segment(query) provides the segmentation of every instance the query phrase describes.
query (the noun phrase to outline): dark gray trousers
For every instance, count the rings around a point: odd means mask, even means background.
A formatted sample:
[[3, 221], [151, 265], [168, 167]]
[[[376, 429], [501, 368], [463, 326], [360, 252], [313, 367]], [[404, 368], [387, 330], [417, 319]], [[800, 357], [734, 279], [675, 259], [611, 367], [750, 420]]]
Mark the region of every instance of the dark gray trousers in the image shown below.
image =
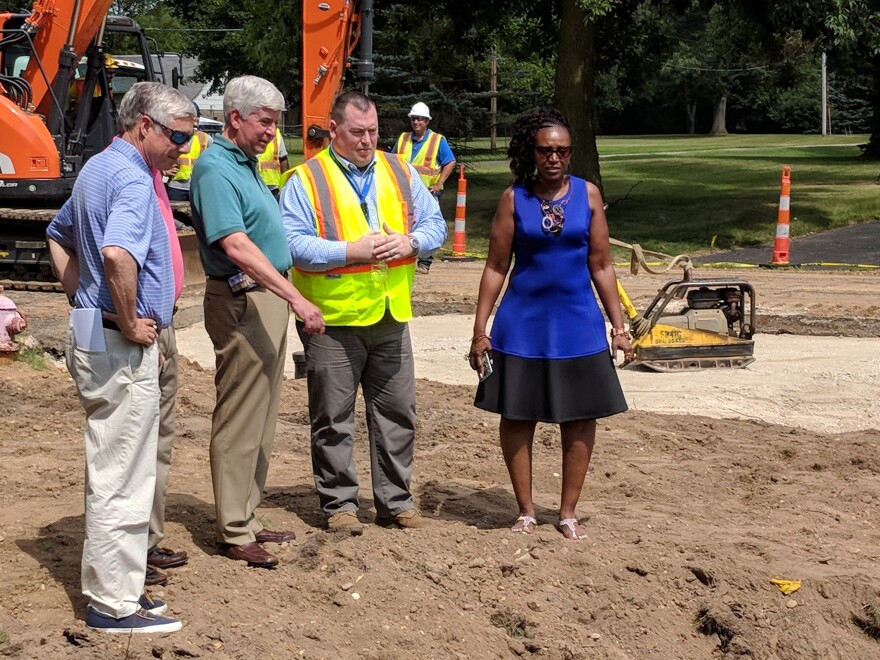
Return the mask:
[[414, 507], [410, 491], [415, 437], [415, 385], [413, 356], [409, 328], [386, 314], [382, 321], [369, 327], [327, 327], [324, 335], [312, 335], [301, 331], [301, 323], [297, 323], [305, 350], [312, 435], [312, 459], [316, 487], [322, 508], [328, 516], [341, 511], [358, 509], [358, 480], [353, 455], [355, 424], [355, 401], [359, 384], [363, 391], [370, 447], [373, 496], [378, 517], [390, 517]]

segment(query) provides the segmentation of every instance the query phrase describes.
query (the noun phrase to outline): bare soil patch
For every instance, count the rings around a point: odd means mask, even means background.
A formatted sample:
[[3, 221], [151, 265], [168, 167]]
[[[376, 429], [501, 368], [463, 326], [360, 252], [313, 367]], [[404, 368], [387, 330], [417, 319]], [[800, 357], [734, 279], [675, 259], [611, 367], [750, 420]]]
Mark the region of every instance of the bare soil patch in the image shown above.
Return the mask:
[[[282, 562], [276, 571], [250, 569], [216, 555], [207, 444], [214, 397], [212, 373], [188, 362], [183, 366], [178, 407], [179, 429], [168, 500], [168, 545], [189, 551], [190, 565], [172, 571], [169, 586], [152, 594], [166, 600], [186, 624], [179, 634], [118, 639], [87, 630], [78, 579], [82, 536], [82, 411], [64, 368], [37, 371], [19, 363], [0, 369], [0, 416], [5, 426], [0, 453], [0, 574], [5, 589], [0, 608], [0, 658], [516, 658], [873, 658], [880, 655], [880, 643], [870, 634], [880, 607], [878, 429], [832, 434], [762, 422], [633, 411], [603, 422], [580, 508], [591, 537], [584, 543], [566, 542], [554, 528], [558, 507], [560, 444], [557, 429], [540, 425], [536, 439], [534, 483], [540, 526], [532, 537], [509, 532], [517, 511], [497, 443], [497, 418], [472, 408], [473, 387], [418, 380], [418, 441], [414, 486], [420, 505], [435, 524], [421, 531], [386, 530], [369, 524], [362, 538], [340, 537], [323, 531], [311, 477], [305, 382], [286, 381], [269, 485], [260, 515], [266, 527], [296, 530], [296, 542], [275, 548]], [[862, 273], [739, 273], [757, 286], [762, 315], [835, 319], [849, 333], [855, 317], [877, 322], [880, 278]], [[429, 276], [417, 279], [417, 300], [422, 311], [472, 313], [480, 265], [437, 263]], [[33, 333], [54, 347], [63, 343], [67, 304], [57, 296], [17, 293], [12, 296], [30, 317]], [[664, 280], [620, 275], [640, 308]], [[199, 317], [200, 291], [188, 289], [179, 320]], [[773, 578], [801, 579], [801, 589], [787, 596], [769, 581]], [[369, 457], [361, 440], [357, 455], [363, 484], [368, 484]], [[369, 523], [374, 515], [369, 489], [362, 492], [361, 519]], [[359, 439], [366, 438], [361, 416]]]

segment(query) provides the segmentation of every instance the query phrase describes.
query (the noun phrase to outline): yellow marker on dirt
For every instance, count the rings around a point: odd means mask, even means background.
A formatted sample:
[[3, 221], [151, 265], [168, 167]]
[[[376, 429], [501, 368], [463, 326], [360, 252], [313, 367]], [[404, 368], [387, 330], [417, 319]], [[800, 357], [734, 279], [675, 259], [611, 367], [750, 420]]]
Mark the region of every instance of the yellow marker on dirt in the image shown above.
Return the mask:
[[790, 595], [800, 589], [801, 585], [801, 580], [790, 580], [778, 578], [774, 578], [769, 581], [779, 588], [782, 593], [786, 595]]

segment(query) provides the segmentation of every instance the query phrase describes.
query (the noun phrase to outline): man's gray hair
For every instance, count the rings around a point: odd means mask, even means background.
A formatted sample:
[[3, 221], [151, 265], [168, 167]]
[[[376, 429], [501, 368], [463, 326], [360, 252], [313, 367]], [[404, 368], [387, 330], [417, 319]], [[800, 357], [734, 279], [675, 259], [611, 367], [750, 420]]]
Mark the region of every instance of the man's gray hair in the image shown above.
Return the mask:
[[126, 132], [136, 125], [142, 115], [147, 115], [156, 121], [166, 125], [175, 119], [196, 119], [196, 113], [192, 102], [187, 97], [177, 90], [158, 82], [140, 82], [135, 84], [125, 94], [118, 108], [117, 123], [118, 129], [122, 132]]
[[224, 92], [223, 102], [224, 118], [228, 125], [232, 110], [237, 110], [240, 114], [244, 118], [264, 108], [275, 111], [284, 111], [284, 98], [281, 92], [268, 80], [256, 76], [246, 75], [232, 79], [227, 85]]

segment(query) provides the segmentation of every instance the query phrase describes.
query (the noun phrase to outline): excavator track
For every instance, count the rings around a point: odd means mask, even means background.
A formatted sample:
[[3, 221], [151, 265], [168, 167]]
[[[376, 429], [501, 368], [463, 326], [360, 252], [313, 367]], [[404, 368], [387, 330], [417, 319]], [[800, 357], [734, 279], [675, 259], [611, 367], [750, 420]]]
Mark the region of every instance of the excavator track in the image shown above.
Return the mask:
[[[59, 209], [0, 208], [0, 284], [5, 290], [16, 291], [63, 292], [62, 287], [55, 277], [49, 261], [48, 249], [45, 242], [45, 230]], [[202, 278], [195, 235], [189, 227], [180, 230], [179, 235], [184, 253], [184, 259], [195, 283]], [[172, 202], [175, 218], [187, 224], [192, 224], [189, 202]]]

